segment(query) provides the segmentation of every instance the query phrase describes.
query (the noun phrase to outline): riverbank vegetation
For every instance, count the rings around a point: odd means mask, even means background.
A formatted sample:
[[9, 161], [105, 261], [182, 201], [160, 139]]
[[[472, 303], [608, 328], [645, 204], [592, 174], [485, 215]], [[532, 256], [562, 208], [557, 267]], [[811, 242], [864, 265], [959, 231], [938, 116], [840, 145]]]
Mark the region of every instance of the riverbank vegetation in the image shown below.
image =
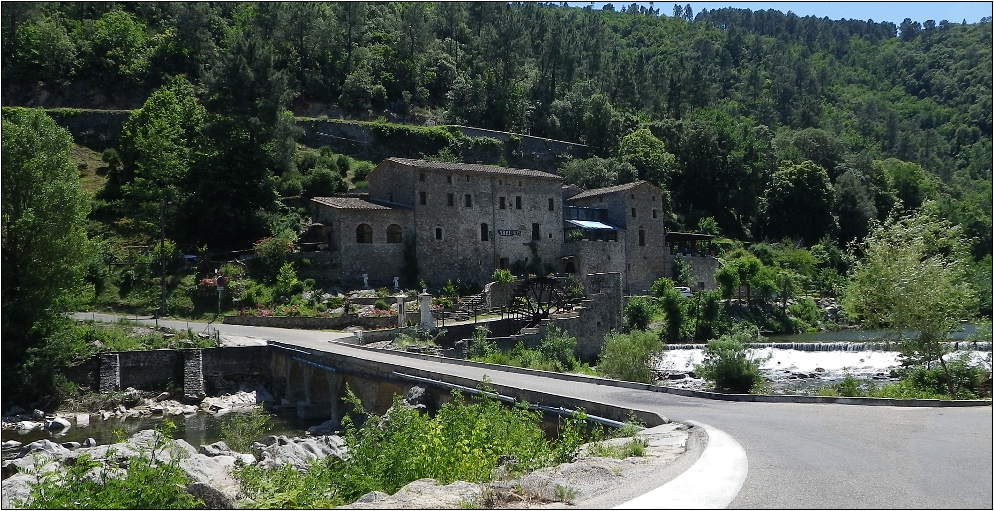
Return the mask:
[[[300, 508], [331, 507], [350, 503], [365, 494], [374, 491], [394, 493], [409, 482], [423, 478], [431, 478], [443, 485], [459, 480], [470, 482], [490, 482], [500, 474], [509, 478], [547, 466], [573, 460], [579, 447], [589, 438], [582, 412], [563, 420], [554, 439], [550, 439], [541, 428], [541, 412], [528, 410], [524, 405], [508, 407], [486, 394], [468, 400], [458, 392], [432, 416], [402, 404], [399, 396], [384, 416], [368, 415], [354, 394], [347, 390], [347, 401], [354, 411], [343, 420], [345, 441], [350, 453], [345, 460], [332, 459], [315, 461], [303, 475], [288, 467], [273, 471], [250, 466], [235, 472], [247, 496], [246, 507], [269, 508]], [[602, 430], [595, 428], [594, 439], [604, 436]]]

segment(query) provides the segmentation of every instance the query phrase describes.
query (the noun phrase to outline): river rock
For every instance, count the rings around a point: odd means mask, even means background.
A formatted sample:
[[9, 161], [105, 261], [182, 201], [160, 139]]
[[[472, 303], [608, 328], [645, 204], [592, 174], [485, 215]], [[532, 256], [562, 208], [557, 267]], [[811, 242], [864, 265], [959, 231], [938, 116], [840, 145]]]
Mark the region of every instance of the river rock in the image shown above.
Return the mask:
[[68, 449], [73, 450], [80, 448], [83, 445], [79, 442], [71, 441], [69, 442], [65, 442], [61, 444], [59, 444]]
[[282, 439], [268, 446], [255, 445], [262, 447], [258, 450], [259, 467], [269, 469], [276, 469], [288, 464], [299, 471], [306, 471], [312, 461], [323, 459], [332, 456], [342, 459], [347, 451], [343, 438], [334, 435], [317, 437], [297, 438], [281, 443]]
[[17, 416], [25, 413], [27, 411], [26, 410], [18, 406], [14, 406], [9, 409], [7, 415], [12, 416]]
[[435, 479], [419, 479], [404, 486], [393, 495], [388, 495], [381, 492], [372, 492], [365, 495], [353, 503], [342, 507], [348, 509], [442, 509], [447, 508], [456, 509], [469, 504], [475, 503], [481, 492], [480, 485], [463, 481], [457, 481], [445, 486], [437, 486]]
[[2, 448], [7, 449], [15, 449], [19, 448], [23, 445], [22, 442], [21, 442], [14, 440], [9, 440], [2, 443]]
[[45, 428], [50, 431], [60, 431], [65, 430], [71, 427], [70, 422], [66, 419], [62, 417], [57, 417], [46, 423]]
[[88, 427], [90, 423], [90, 414], [77, 414], [75, 417], [77, 427]]
[[30, 443], [22, 447], [17, 456], [18, 458], [22, 458], [30, 456], [35, 453], [45, 454], [54, 458], [62, 458], [69, 454], [69, 450], [59, 444], [46, 439], [42, 439]]
[[82, 442], [82, 447], [87, 448], [94, 447], [98, 445], [96, 440], [94, 438], [90, 437], [91, 438], [88, 438]]
[[3, 480], [2, 488], [0, 498], [0, 505], [2, 505], [2, 509], [15, 509], [19, 503], [26, 502], [30, 497], [31, 488], [30, 484], [36, 481], [35, 476], [24, 473], [16, 473]]
[[45, 418], [45, 414], [42, 410], [36, 409], [31, 412], [30, 418], [34, 420], [41, 420]]
[[171, 396], [169, 392], [162, 392], [157, 396], [153, 399], [157, 402], [163, 401], [169, 399], [170, 399]]
[[203, 500], [208, 509], [234, 509], [240, 484], [231, 476], [231, 470], [235, 465], [235, 458], [230, 456], [223, 456], [211, 457], [199, 453], [180, 459], [179, 464], [191, 481], [186, 490], [191, 494]]
[[311, 436], [320, 436], [333, 435], [338, 429], [339, 423], [335, 420], [330, 420], [321, 424], [313, 426], [307, 429], [307, 434]]

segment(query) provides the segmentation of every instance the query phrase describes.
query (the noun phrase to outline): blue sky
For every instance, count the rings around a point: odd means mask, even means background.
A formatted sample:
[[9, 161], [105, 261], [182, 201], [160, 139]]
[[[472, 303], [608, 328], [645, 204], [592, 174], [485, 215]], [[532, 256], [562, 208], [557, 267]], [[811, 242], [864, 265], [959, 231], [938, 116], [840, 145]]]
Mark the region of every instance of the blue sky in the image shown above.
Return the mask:
[[[689, 3], [695, 13], [705, 8], [709, 10], [718, 8], [729, 7], [754, 10], [774, 9], [785, 13], [791, 11], [800, 16], [808, 16], [827, 17], [834, 20], [843, 19], [873, 20], [877, 22], [886, 21], [899, 24], [906, 18], [921, 22], [931, 19], [937, 23], [943, 20], [959, 23], [965, 19], [968, 23], [977, 23], [982, 17], [992, 17], [992, 2], [901, 2], [897, 1], [815, 2], [780, 2], [738, 1], [720, 2], [710, 1], [698, 2], [683, 0], [678, 2], [670, 1], [658, 1], [653, 3], [653, 7], [660, 10], [660, 14], [672, 15], [674, 2], [684, 6]], [[613, 3], [616, 9], [632, 4], [630, 0], [618, 0]], [[579, 7], [590, 5], [590, 2], [570, 2], [569, 5]], [[607, 2], [594, 2], [594, 8], [598, 9]], [[641, 5], [649, 7], [649, 2], [635, 2]]]

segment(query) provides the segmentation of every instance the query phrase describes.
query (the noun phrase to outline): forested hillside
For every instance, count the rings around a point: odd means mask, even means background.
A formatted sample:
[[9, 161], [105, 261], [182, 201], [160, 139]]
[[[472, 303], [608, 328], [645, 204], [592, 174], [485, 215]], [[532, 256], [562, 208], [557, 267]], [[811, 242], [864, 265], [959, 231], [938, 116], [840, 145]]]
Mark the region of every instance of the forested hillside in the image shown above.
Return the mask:
[[[704, 224], [743, 241], [790, 238], [809, 246], [826, 237], [841, 246], [866, 234], [870, 220], [918, 208], [928, 200], [940, 215], [964, 226], [978, 258], [991, 253], [992, 20], [966, 25], [943, 20], [901, 24], [828, 20], [770, 11], [727, 9], [697, 12], [675, 4], [671, 13], [637, 6], [592, 10], [531, 3], [394, 3], [99, 2], [7, 3], [3, 6], [3, 105], [138, 108], [120, 147], [122, 171], [112, 176], [110, 200], [137, 200], [154, 223], [159, 192], [143, 191], [150, 182], [185, 200], [186, 222], [217, 218], [183, 234], [184, 241], [245, 247], [271, 230], [281, 176], [307, 180], [309, 168], [299, 168], [289, 113], [388, 119], [420, 124], [463, 124], [586, 143], [593, 158], [562, 163], [568, 181], [600, 187], [642, 177], [662, 185], [671, 195], [670, 229], [696, 230]], [[178, 156], [162, 164], [161, 151]]]

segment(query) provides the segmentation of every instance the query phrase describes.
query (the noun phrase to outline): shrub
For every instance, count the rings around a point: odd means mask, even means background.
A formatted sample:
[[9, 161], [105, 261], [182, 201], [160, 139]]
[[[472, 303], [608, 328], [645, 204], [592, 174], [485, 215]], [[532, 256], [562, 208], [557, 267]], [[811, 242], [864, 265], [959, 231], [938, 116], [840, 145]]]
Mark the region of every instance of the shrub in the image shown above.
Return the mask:
[[310, 172], [302, 181], [302, 194], [308, 197], [329, 196], [339, 192], [345, 192], [348, 186], [344, 179], [336, 172], [324, 167], [317, 167]]
[[737, 325], [733, 332], [708, 342], [703, 354], [704, 358], [703, 362], [695, 367], [695, 371], [703, 378], [714, 382], [717, 388], [739, 393], [748, 393], [754, 386], [763, 383], [764, 379], [759, 372], [759, 365], [763, 360], [747, 357], [744, 342], [752, 342], [759, 338], [758, 329], [751, 325]]
[[514, 281], [514, 276], [509, 270], [505, 269], [496, 269], [493, 273], [492, 278], [494, 282], [503, 283], [508, 283]]
[[623, 312], [623, 317], [624, 325], [627, 331], [638, 330], [645, 330], [651, 320], [653, 312], [653, 306], [650, 300], [646, 297], [632, 297], [625, 305]]
[[255, 408], [251, 411], [246, 413], [232, 413], [227, 416], [220, 426], [220, 437], [232, 450], [239, 452], [248, 452], [251, 448], [253, 442], [263, 437], [272, 427], [269, 415], [261, 408]]
[[368, 175], [375, 167], [371, 162], [367, 161], [356, 161], [353, 167], [354, 182], [364, 181]]
[[185, 491], [189, 479], [179, 464], [179, 456], [174, 455], [164, 462], [158, 460], [154, 453], [167, 448], [176, 425], [165, 419], [157, 429], [157, 439], [151, 449], [143, 447], [141, 455], [130, 457], [121, 477], [115, 477], [109, 469], [100, 470], [103, 464], [86, 454], [81, 455], [73, 463], [65, 465], [65, 470], [35, 473], [36, 480], [31, 483], [30, 497], [27, 502], [20, 502], [14, 507], [25, 507], [35, 509], [192, 509], [204, 503]]
[[276, 283], [274, 287], [274, 291], [277, 296], [288, 297], [296, 293], [299, 282], [295, 271], [292, 264], [288, 262], [283, 264], [280, 268], [276, 276]]
[[598, 371], [609, 377], [635, 382], [650, 383], [654, 381], [658, 354], [662, 348], [662, 342], [657, 334], [650, 332], [636, 330], [625, 334], [612, 333], [606, 337], [600, 356], [600, 360], [597, 367]]
[[821, 314], [814, 301], [809, 298], [804, 298], [796, 301], [787, 307], [787, 313], [792, 319], [798, 330], [804, 331], [810, 328], [817, 327], [821, 319]]
[[374, 304], [374, 308], [379, 310], [383, 310], [387, 311], [390, 310], [390, 306], [386, 301], [382, 300], [377, 300]]
[[[953, 357], [946, 361], [946, 367], [956, 390], [956, 395], [949, 397], [953, 399], [975, 399], [987, 393], [984, 383], [987, 378], [986, 372], [982, 367], [971, 364], [969, 355], [964, 353], [957, 357]], [[906, 381], [913, 387], [920, 390], [937, 394], [948, 394], [948, 379], [945, 372], [938, 365], [930, 368], [913, 368], [902, 379]]]
[[575, 350], [577, 343], [577, 339], [566, 332], [554, 326], [551, 325], [546, 328], [545, 335], [539, 345], [539, 352], [546, 358], [551, 361], [558, 371], [570, 371], [577, 367], [579, 363], [575, 355]]

